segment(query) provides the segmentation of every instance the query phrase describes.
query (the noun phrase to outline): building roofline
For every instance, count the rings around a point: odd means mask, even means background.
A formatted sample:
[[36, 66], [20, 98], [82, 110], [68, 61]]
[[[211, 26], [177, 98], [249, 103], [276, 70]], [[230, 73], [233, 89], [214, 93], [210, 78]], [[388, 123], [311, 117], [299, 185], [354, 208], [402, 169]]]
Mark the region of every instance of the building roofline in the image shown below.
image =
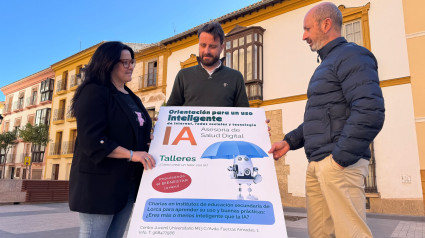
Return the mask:
[[166, 45], [171, 44], [178, 41], [189, 37], [193, 35], [197, 35], [197, 31], [203, 26], [208, 23], [213, 22], [217, 22], [221, 24], [222, 25], [230, 21], [244, 16], [260, 10], [272, 5], [285, 1], [286, 0], [262, 0], [262, 1], [255, 3], [241, 9], [232, 12], [217, 18], [204, 23], [197, 26], [186, 31], [171, 37], [164, 40], [160, 41], [161, 44]]
[[35, 77], [39, 75], [52, 73], [53, 75], [54, 73], [54, 72], [50, 67], [45, 69], [44, 69], [30, 75], [18, 80], [11, 83], [0, 88], [0, 89], [2, 92], [11, 86], [16, 85], [14, 84], [22, 83], [22, 82]]

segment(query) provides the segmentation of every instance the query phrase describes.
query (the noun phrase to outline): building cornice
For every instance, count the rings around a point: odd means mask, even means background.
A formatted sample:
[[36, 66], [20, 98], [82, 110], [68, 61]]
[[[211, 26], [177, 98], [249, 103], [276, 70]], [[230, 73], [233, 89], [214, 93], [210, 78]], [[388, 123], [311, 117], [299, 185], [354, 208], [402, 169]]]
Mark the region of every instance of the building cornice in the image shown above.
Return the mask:
[[417, 32], [409, 34], [406, 35], [407, 40], [408, 39], [420, 37], [425, 36], [425, 31], [421, 31], [423, 32]]
[[51, 68], [47, 68], [24, 78], [20, 80], [14, 82], [1, 88], [1, 90], [5, 96], [16, 92], [32, 86], [38, 84], [47, 78], [54, 78], [54, 72]]
[[[274, 17], [300, 8], [321, 1], [319, 0], [295, 0], [291, 1], [285, 0], [265, 0], [225, 15], [211, 21], [216, 21], [220, 23], [223, 29], [226, 34], [232, 30], [237, 25], [243, 26], [247, 27], [257, 23]], [[198, 43], [197, 32], [205, 23], [204, 23], [182, 33], [162, 41], [161, 44], [163, 44], [170, 48], [172, 52], [194, 45]]]
[[52, 64], [51, 67], [55, 72], [59, 70], [75, 63], [93, 55], [95, 51], [100, 45], [104, 43], [104, 41], [103, 41], [99, 43], [86, 49], [79, 52], [56, 63]]
[[[307, 95], [305, 94], [299, 94], [301, 95], [296, 95], [292, 96], [279, 98], [267, 100], [263, 101], [262, 103], [257, 106], [259, 106], [264, 107], [262, 106], [267, 106], [285, 103], [307, 100]], [[396, 86], [406, 84], [410, 84], [411, 82], [410, 76], [405, 76], [407, 77], [404, 77], [380, 81], [380, 86], [381, 88], [385, 87]]]
[[144, 59], [151, 58], [159, 56], [166, 54], [167, 50], [164, 46], [157, 45], [144, 49], [141, 50], [136, 53], [135, 52], [135, 57], [136, 61], [142, 60]]

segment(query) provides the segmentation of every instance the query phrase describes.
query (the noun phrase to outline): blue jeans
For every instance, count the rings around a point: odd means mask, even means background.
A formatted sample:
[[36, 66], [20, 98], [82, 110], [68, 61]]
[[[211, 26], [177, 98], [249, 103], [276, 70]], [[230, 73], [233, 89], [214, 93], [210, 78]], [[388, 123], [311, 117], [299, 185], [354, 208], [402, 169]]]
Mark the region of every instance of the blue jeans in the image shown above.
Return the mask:
[[79, 238], [121, 238], [125, 232], [132, 210], [135, 200], [136, 195], [134, 190], [130, 192], [127, 204], [125, 206], [122, 210], [115, 214], [111, 215], [97, 214], [79, 213], [80, 223], [80, 231]]

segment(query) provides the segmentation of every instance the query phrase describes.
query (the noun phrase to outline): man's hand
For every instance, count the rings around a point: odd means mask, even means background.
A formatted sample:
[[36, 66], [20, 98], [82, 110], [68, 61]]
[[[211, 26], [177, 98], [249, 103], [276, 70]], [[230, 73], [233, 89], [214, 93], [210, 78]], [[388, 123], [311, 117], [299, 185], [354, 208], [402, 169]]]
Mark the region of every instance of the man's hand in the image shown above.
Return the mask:
[[274, 143], [268, 153], [273, 153], [273, 157], [276, 161], [277, 160], [281, 157], [285, 155], [290, 149], [290, 147], [288, 143], [284, 140], [282, 141], [281, 141]]

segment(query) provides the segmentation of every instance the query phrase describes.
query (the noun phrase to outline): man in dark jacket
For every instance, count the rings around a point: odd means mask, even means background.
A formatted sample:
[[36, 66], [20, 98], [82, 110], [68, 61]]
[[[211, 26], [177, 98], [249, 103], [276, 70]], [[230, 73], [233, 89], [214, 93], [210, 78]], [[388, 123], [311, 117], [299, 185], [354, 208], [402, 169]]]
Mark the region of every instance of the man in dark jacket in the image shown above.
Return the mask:
[[308, 228], [310, 237], [364, 237], [373, 237], [366, 223], [364, 181], [368, 173], [368, 167], [370, 155], [369, 145], [382, 128], [384, 120], [384, 102], [379, 84], [376, 59], [370, 51], [353, 43], [348, 43], [341, 35], [342, 15], [338, 8], [332, 3], [322, 3], [309, 10], [304, 19], [304, 33], [303, 38], [309, 45], [312, 51], [317, 51], [322, 61], [315, 71], [310, 80], [307, 92], [308, 99], [305, 110], [304, 121], [298, 128], [288, 133], [282, 141], [273, 144], [269, 152], [277, 159], [283, 156], [290, 150], [294, 150], [304, 147], [309, 163], [306, 175], [306, 193], [308, 221]]

